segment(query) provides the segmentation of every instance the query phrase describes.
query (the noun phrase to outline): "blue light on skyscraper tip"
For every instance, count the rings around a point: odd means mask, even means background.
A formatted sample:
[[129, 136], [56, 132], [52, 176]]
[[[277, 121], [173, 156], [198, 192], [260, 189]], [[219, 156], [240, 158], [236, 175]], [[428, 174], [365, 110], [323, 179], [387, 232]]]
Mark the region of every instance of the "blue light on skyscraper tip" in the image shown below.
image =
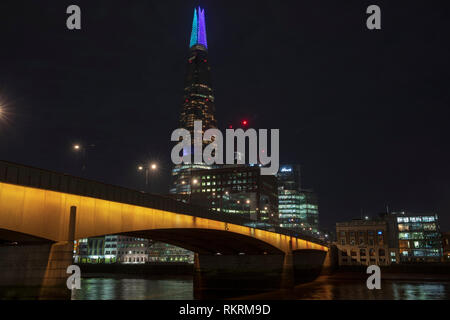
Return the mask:
[[206, 49], [207, 47], [206, 25], [205, 20], [205, 10], [199, 7], [195, 9], [194, 10], [194, 15], [191, 35], [190, 42], [190, 47], [192, 47], [198, 44], [203, 45]]

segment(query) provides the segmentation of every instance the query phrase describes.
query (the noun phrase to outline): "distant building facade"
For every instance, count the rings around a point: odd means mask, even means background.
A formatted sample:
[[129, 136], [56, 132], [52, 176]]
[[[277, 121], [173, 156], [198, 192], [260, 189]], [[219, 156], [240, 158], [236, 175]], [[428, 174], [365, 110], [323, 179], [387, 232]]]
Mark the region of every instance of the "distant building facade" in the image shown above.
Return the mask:
[[388, 265], [399, 262], [398, 249], [392, 246], [393, 244], [394, 235], [390, 234], [388, 224], [385, 220], [366, 220], [359, 219], [348, 222], [336, 223], [336, 231], [339, 265], [345, 266], [352, 265]]
[[148, 262], [148, 249], [150, 241], [147, 239], [116, 235], [108, 235], [108, 236], [85, 239], [81, 239], [76, 242], [75, 257], [74, 255], [75, 262], [80, 263], [129, 263], [140, 264]]
[[442, 243], [438, 215], [433, 213], [415, 214], [402, 211], [400, 212], [394, 212], [383, 215], [383, 218], [388, 221], [391, 226], [396, 233], [400, 255], [400, 259], [402, 263], [417, 262], [439, 262], [442, 258]]
[[148, 259], [149, 263], [185, 263], [194, 264], [194, 255], [191, 251], [171, 245], [164, 243], [159, 242], [155, 242], [149, 249]]
[[388, 265], [394, 263], [414, 263], [437, 262], [443, 260], [443, 252], [441, 234], [439, 230], [439, 219], [437, 214], [416, 214], [404, 212], [380, 213], [380, 217], [375, 219], [356, 219], [349, 222], [336, 223], [337, 246], [339, 250], [339, 265], [362, 265], [367, 264]]
[[223, 213], [236, 215], [256, 221], [273, 225], [278, 225], [278, 202], [277, 181], [275, 177], [270, 175], [261, 175], [261, 168], [257, 165], [231, 165], [212, 169], [192, 171], [191, 187], [192, 191], [190, 202], [194, 204], [206, 207], [219, 214]]
[[444, 232], [446, 233], [442, 233], [443, 255], [443, 261], [446, 262], [450, 262], [450, 232]]
[[281, 166], [277, 175], [278, 183], [279, 187], [283, 190], [296, 190], [301, 191], [301, 180], [300, 165], [296, 164], [286, 164]]
[[308, 232], [316, 234], [319, 232], [319, 217], [318, 196], [311, 190], [307, 190], [301, 189], [300, 169], [299, 165], [286, 164], [281, 166], [277, 175], [278, 183], [278, 195], [279, 203], [278, 207], [279, 215], [280, 227], [302, 232]]

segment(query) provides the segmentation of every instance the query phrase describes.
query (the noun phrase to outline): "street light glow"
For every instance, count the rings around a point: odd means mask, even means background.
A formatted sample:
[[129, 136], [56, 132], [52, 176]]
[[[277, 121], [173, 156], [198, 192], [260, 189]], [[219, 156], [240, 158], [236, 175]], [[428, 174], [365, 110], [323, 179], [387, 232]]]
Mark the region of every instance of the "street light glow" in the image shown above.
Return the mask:
[[73, 147], [74, 150], [80, 150], [81, 148], [82, 147], [78, 144], [75, 144]]
[[152, 170], [156, 170], [157, 169], [157, 165], [153, 163], [152, 165], [151, 163], [151, 168]]

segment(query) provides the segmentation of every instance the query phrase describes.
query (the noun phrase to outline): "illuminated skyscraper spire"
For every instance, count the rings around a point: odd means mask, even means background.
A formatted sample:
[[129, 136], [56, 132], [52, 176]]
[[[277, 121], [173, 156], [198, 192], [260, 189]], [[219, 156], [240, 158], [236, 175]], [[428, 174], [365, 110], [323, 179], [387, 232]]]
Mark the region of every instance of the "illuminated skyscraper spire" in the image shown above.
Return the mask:
[[205, 11], [201, 7], [197, 7], [199, 8], [194, 9], [194, 15], [191, 35], [190, 42], [190, 47], [192, 47], [199, 44], [205, 46], [203, 47], [207, 48], [206, 24], [205, 21]]
[[[211, 82], [210, 69], [207, 46], [205, 15], [204, 9], [199, 7], [194, 9], [194, 14], [188, 55], [186, 61], [186, 71], [182, 110], [181, 110], [179, 127], [187, 129], [190, 132], [192, 140], [194, 136], [194, 125], [195, 121], [202, 121], [202, 135], [207, 129], [217, 128], [215, 116], [215, 98]], [[172, 172], [174, 180], [174, 184], [170, 191], [173, 194], [182, 194], [186, 195], [190, 194], [191, 175], [191, 171], [195, 169], [210, 169], [211, 165], [194, 163], [192, 164], [181, 164], [174, 167]], [[184, 155], [188, 155], [193, 153], [193, 149], [184, 150]], [[204, 147], [208, 144], [205, 140]]]

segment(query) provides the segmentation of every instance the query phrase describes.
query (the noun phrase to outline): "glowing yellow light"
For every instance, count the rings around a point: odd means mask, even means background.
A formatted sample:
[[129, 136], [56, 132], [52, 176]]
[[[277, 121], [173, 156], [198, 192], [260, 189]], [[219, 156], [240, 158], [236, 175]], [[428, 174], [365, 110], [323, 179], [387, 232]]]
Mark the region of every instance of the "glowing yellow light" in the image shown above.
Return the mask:
[[79, 144], [75, 144], [73, 147], [74, 150], [80, 150], [81, 146]]
[[144, 169], [143, 166], [138, 166], [138, 170], [141, 171]]
[[[310, 248], [327, 251], [327, 247], [304, 240], [294, 238], [293, 242], [289, 237], [266, 230], [256, 229], [245, 226], [199, 217], [193, 218], [192, 216], [163, 210], [138, 206], [89, 197], [4, 183], [0, 181], [0, 212], [8, 212], [8, 215], [0, 215], [0, 229], [23, 233], [53, 241], [66, 241], [68, 228], [62, 228], [59, 217], [69, 220], [70, 206], [77, 206], [77, 221], [76, 238], [81, 239], [103, 235], [131, 232], [138, 230], [167, 229], [176, 230], [180, 228], [192, 229], [196, 228], [230, 232], [258, 239], [284, 252], [293, 250]], [[132, 225], [126, 221], [133, 221]], [[91, 223], [95, 219], [95, 224]]]
[[155, 164], [151, 164], [151, 168], [152, 170], [156, 170], [157, 169], [157, 165]]

